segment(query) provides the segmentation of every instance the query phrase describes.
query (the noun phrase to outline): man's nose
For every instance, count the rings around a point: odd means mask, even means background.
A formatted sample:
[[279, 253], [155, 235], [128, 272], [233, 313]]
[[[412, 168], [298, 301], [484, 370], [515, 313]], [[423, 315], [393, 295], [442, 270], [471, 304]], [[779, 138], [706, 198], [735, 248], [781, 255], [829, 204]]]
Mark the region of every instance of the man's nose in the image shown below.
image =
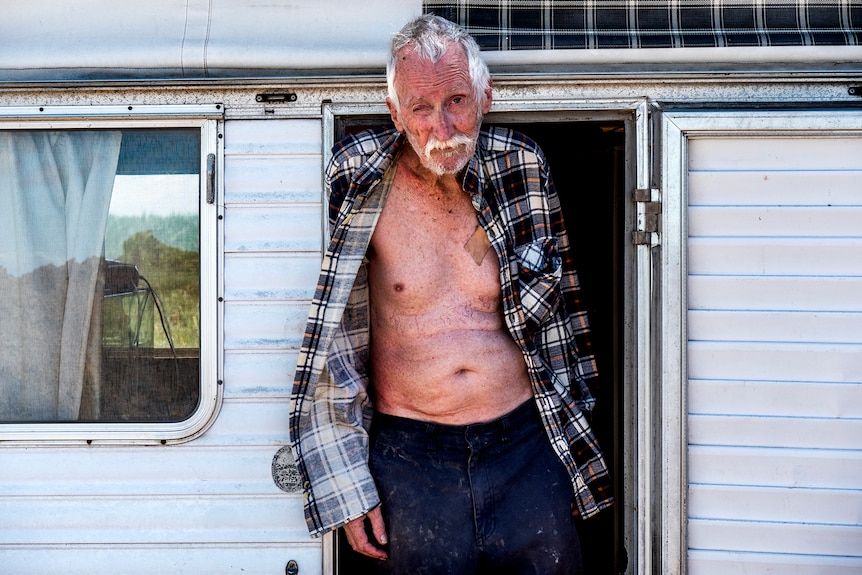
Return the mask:
[[449, 113], [445, 110], [438, 110], [434, 115], [432, 127], [432, 132], [435, 138], [439, 141], [448, 141], [454, 134], [454, 127], [452, 119]]

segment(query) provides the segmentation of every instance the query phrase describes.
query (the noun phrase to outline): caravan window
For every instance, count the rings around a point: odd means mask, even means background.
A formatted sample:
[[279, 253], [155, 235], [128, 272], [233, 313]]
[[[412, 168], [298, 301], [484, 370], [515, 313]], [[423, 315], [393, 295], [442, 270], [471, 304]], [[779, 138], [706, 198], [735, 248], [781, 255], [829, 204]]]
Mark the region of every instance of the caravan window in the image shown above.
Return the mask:
[[90, 423], [174, 423], [189, 419], [209, 394], [202, 387], [202, 334], [208, 312], [201, 297], [204, 278], [202, 263], [215, 239], [202, 233], [202, 210], [213, 182], [206, 182], [210, 146], [200, 122], [156, 127], [106, 120], [81, 126], [60, 122], [30, 127], [27, 122], [0, 123], [0, 262], [0, 316], [4, 327], [0, 347], [0, 422], [49, 424]]

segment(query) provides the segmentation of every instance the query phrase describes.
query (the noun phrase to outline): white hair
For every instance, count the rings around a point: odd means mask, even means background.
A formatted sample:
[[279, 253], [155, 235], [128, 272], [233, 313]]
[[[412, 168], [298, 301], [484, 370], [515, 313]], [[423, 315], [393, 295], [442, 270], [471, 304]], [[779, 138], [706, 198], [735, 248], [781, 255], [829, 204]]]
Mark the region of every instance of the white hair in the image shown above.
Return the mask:
[[401, 111], [395, 85], [397, 54], [404, 48], [412, 45], [416, 53], [435, 64], [453, 43], [461, 44], [468, 59], [468, 70], [476, 97], [479, 102], [484, 101], [486, 89], [490, 86], [490, 75], [487, 65], [482, 58], [478, 44], [463, 28], [441, 17], [431, 14], [425, 14], [409, 22], [397, 33], [393, 35], [386, 72], [387, 77], [388, 95], [396, 110]]

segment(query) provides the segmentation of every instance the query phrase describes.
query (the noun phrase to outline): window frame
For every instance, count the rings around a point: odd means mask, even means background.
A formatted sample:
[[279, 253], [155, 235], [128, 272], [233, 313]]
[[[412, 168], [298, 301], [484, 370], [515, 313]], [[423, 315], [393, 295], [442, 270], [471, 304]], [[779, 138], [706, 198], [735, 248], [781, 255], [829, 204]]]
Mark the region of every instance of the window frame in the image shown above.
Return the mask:
[[199, 214], [200, 236], [200, 402], [189, 418], [176, 422], [28, 422], [0, 423], [0, 443], [29, 444], [77, 443], [96, 444], [166, 444], [189, 441], [203, 434], [216, 419], [223, 399], [223, 351], [221, 328], [223, 324], [223, 287], [221, 270], [223, 265], [223, 230], [224, 206], [222, 201], [224, 153], [223, 128], [225, 107], [216, 103], [196, 105], [136, 105], [0, 107], [0, 130], [33, 130], [165, 128], [197, 128], [200, 132], [200, 191]]

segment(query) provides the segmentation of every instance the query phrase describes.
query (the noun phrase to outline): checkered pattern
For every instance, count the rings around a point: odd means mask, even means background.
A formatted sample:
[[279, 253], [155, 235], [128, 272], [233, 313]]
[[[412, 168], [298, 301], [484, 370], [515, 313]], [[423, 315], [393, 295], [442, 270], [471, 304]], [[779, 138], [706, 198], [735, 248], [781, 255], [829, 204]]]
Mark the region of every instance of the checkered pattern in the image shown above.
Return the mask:
[[468, 0], [448, 1], [426, 0], [423, 4], [424, 11], [444, 17], [465, 27], [484, 50], [619, 48], [647, 48], [763, 46], [858, 45], [862, 42], [862, 0], [496, 0]]
[[[572, 476], [577, 511], [589, 517], [612, 503], [611, 488], [606, 465], [585, 416], [595, 403], [586, 384], [598, 377], [589, 339], [589, 326], [579, 298], [579, 288], [563, 223], [559, 202], [543, 154], [533, 142], [507, 129], [482, 130], [475, 154], [467, 166], [463, 187], [471, 196], [478, 218], [500, 261], [504, 320], [525, 359], [536, 401], [553, 448]], [[369, 341], [367, 273], [363, 258], [385, 199], [387, 171], [405, 142], [395, 130], [361, 132], [336, 146], [325, 180], [330, 199], [331, 242], [324, 259], [297, 367], [292, 396], [290, 427], [291, 443], [306, 493], [306, 519], [311, 534], [321, 534], [369, 511], [379, 500], [367, 464], [367, 429], [373, 413], [369, 400], [367, 370]]]

